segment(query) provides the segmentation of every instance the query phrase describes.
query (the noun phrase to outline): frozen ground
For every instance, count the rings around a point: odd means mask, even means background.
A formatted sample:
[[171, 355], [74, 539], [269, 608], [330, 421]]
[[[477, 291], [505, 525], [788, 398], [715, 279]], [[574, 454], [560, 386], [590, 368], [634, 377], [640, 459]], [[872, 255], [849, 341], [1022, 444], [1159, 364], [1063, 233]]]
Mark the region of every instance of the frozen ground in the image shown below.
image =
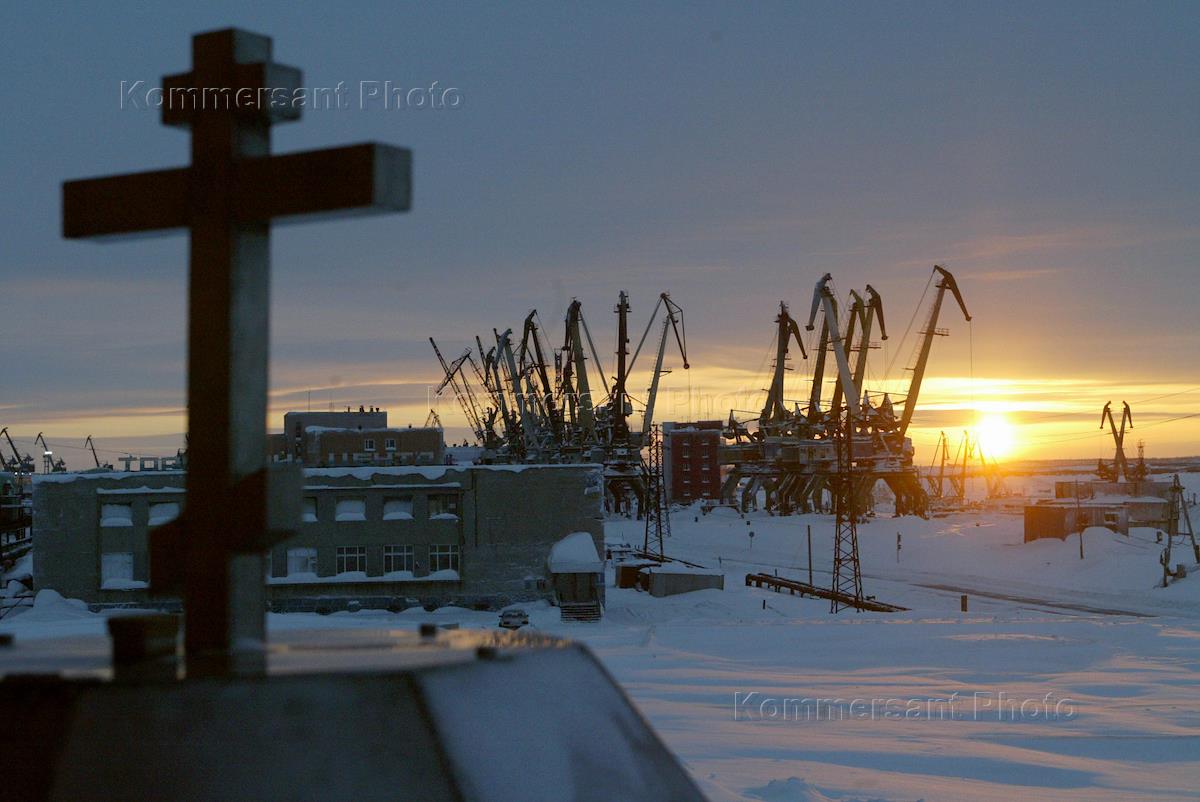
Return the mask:
[[[661, 599], [610, 587], [603, 623], [562, 625], [552, 607], [529, 608], [534, 627], [587, 641], [713, 800], [1167, 799], [1200, 798], [1200, 572], [1163, 590], [1153, 530], [1135, 530], [1128, 539], [1096, 528], [1085, 533], [1082, 561], [1077, 538], [1022, 545], [1020, 516], [963, 513], [930, 520], [877, 518], [859, 527], [866, 591], [909, 612], [829, 614], [828, 602], [744, 587], [744, 574], [759, 571], [807, 579], [806, 526], [812, 526], [816, 584], [828, 585], [833, 522], [827, 516], [777, 518], [719, 510], [706, 517], [677, 512], [667, 553], [726, 571], [726, 588]], [[445, 609], [394, 614], [270, 615], [271, 631], [320, 627], [404, 627], [429, 619], [495, 627], [496, 614]], [[26, 638], [102, 631], [102, 620], [66, 602], [46, 603], [0, 624]], [[640, 524], [615, 520], [607, 534], [641, 544]], [[1176, 548], [1174, 561], [1191, 564], [1190, 549]], [[969, 594], [970, 613], [958, 611], [961, 593]], [[903, 535], [899, 563], [895, 548], [897, 531]]]

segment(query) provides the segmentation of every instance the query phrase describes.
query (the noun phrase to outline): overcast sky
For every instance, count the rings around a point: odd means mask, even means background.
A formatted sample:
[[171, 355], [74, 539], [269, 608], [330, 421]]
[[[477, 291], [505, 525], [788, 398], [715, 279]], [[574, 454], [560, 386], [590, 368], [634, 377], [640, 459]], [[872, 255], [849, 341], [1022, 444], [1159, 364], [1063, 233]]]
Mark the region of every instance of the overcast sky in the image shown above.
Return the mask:
[[[278, 228], [272, 239], [272, 415], [306, 405], [382, 404], [398, 423], [422, 422], [437, 368], [425, 338], [432, 334], [452, 353], [495, 327], [516, 327], [533, 307], [558, 341], [566, 303], [579, 296], [602, 349], [611, 351], [612, 307], [619, 289], [631, 292], [637, 326], [664, 289], [685, 309], [692, 372], [670, 375], [668, 416], [729, 413], [727, 399], [764, 388], [772, 321], [781, 299], [805, 317], [815, 279], [830, 270], [841, 293], [870, 282], [883, 294], [893, 347], [872, 354], [872, 376], [899, 378], [911, 343], [899, 344], [936, 261], [957, 274], [975, 323], [947, 308], [949, 337], [936, 342], [924, 426], [957, 426], [971, 401], [992, 400], [1020, 412], [1031, 452], [1092, 456], [1104, 448], [1096, 427], [1103, 401], [1155, 399], [1133, 409], [1143, 426], [1199, 410], [1200, 340], [1196, 323], [1200, 198], [1200, 6], [1193, 3], [689, 4], [648, 11], [639, 5], [428, 6], [242, 3], [156, 11], [48, 4], [6, 16], [1, 41], [0, 283], [7, 356], [0, 386], [0, 421], [26, 440], [37, 432], [76, 448], [90, 432], [111, 449], [163, 447], [183, 432], [186, 239], [182, 236], [104, 245], [60, 239], [60, 184], [64, 179], [180, 165], [187, 161], [187, 135], [122, 99], [121, 86], [190, 69], [190, 34], [231, 24], [274, 36], [276, 61], [303, 68], [305, 86], [346, 86], [347, 109], [306, 110], [303, 121], [274, 129], [276, 152], [375, 140], [414, 149], [414, 209], [406, 215]], [[456, 90], [457, 108], [382, 108], [378, 101], [358, 102], [363, 81]], [[1200, 453], [1200, 428], [1189, 419], [1145, 428], [1148, 454]], [[802, 362], [789, 389], [796, 398], [807, 394]]]

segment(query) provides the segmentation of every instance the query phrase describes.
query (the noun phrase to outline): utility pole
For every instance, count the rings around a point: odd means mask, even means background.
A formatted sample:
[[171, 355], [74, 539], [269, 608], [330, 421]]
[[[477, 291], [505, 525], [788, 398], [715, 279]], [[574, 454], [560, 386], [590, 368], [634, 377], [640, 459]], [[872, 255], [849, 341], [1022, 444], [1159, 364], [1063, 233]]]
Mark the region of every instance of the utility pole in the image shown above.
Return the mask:
[[1079, 494], [1079, 484], [1077, 479], [1075, 482], [1075, 495], [1077, 511], [1077, 521], [1079, 540], [1079, 548], [1080, 560], [1084, 559], [1083, 536], [1084, 525], [1081, 507], [1081, 502]]
[[[1184, 495], [1184, 489], [1180, 482], [1178, 474], [1175, 474], [1171, 490], [1171, 503], [1172, 509], [1169, 515], [1169, 528], [1168, 537], [1178, 534], [1185, 534], [1189, 536], [1193, 551], [1195, 561], [1200, 563], [1200, 546], [1197, 542]], [[1186, 525], [1186, 532], [1180, 529], [1180, 520]]]
[[[835, 527], [835, 540], [831, 606], [830, 613], [837, 613], [845, 606], [853, 606], [860, 612], [863, 599], [862, 581], [857, 538], [857, 514], [854, 496], [853, 444], [854, 417], [848, 408], [833, 410], [839, 422], [835, 432], [837, 460], [837, 472], [834, 483]], [[853, 600], [847, 603], [840, 600], [848, 597]]]
[[813, 585], [814, 581], [813, 574], [812, 543], [812, 530], [811, 525], [806, 525], [807, 533], [808, 557], [808, 573], [809, 585]]
[[657, 556], [661, 557], [665, 556], [664, 539], [670, 537], [670, 514], [664, 478], [661, 432], [658, 425], [654, 425], [650, 433], [649, 454], [648, 461], [644, 462], [645, 483], [648, 509], [645, 518], [644, 543], [643, 551], [649, 555], [652, 541], [657, 543]]

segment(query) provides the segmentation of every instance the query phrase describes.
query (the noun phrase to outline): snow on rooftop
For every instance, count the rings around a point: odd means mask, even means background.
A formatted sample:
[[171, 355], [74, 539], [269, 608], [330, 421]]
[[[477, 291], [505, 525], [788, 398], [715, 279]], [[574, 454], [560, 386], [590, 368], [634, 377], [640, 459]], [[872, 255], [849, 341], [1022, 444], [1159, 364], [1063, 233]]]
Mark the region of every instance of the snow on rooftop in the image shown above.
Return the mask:
[[605, 569], [596, 549], [592, 534], [585, 532], [573, 532], [552, 546], [547, 562], [551, 573], [600, 573]]
[[32, 476], [33, 484], [50, 483], [68, 483], [80, 479], [98, 479], [121, 480], [133, 477], [183, 476], [185, 471], [172, 469], [170, 470], [121, 471], [95, 471], [42, 474], [36, 474]]
[[316, 468], [304, 468], [305, 477], [351, 477], [369, 482], [375, 475], [387, 475], [396, 476], [419, 475], [430, 480], [440, 479], [449, 471], [474, 471], [519, 472], [527, 470], [550, 469], [567, 469], [590, 468], [597, 469], [603, 466], [595, 464], [581, 463], [577, 464], [517, 464], [471, 465], [407, 466], [363, 466]]

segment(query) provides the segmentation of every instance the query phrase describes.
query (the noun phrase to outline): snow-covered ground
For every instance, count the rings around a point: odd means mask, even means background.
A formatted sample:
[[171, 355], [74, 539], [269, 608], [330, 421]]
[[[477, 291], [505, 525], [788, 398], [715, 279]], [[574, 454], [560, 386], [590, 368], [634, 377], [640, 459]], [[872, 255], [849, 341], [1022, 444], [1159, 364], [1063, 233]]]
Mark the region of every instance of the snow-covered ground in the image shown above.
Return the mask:
[[[720, 509], [705, 517], [692, 510], [676, 512], [667, 554], [725, 570], [726, 588], [659, 599], [609, 586], [604, 620], [597, 624], [562, 624], [554, 607], [528, 606], [533, 627], [587, 642], [713, 800], [1167, 799], [1200, 798], [1200, 571], [1164, 589], [1153, 530], [1134, 530], [1128, 538], [1095, 528], [1084, 533], [1082, 561], [1078, 538], [1022, 544], [1022, 519], [1017, 515], [962, 513], [927, 521], [878, 517], [859, 526], [865, 590], [880, 600], [910, 608], [906, 613], [829, 613], [829, 602], [745, 587], [745, 573], [763, 572], [807, 580], [807, 527], [811, 526], [815, 584], [828, 586], [834, 524], [828, 515], [779, 518]], [[271, 632], [331, 627], [397, 628], [429, 620], [492, 628], [497, 614], [446, 608], [435, 611], [270, 615]], [[31, 637], [103, 632], [103, 619], [49, 595], [36, 607], [0, 623], [0, 630]], [[641, 544], [642, 528], [637, 521], [607, 523], [608, 537]], [[1194, 567], [1189, 548], [1177, 544], [1173, 560]], [[1183, 477], [1190, 491], [1200, 484], [1200, 474]], [[970, 612], [958, 609], [965, 592]], [[897, 562], [896, 534], [903, 536]]]

